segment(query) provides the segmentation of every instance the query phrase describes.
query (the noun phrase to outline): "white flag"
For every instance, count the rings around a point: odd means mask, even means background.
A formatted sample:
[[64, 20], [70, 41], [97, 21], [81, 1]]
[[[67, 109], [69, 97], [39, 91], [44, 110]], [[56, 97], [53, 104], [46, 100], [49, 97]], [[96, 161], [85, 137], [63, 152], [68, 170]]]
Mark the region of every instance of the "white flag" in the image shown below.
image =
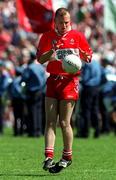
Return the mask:
[[62, 7], [67, 8], [68, 4], [70, 1], [71, 0], [52, 0], [53, 8], [55, 12], [57, 9]]
[[116, 33], [116, 0], [105, 0], [104, 3], [104, 27], [105, 29], [113, 32], [114, 33]]

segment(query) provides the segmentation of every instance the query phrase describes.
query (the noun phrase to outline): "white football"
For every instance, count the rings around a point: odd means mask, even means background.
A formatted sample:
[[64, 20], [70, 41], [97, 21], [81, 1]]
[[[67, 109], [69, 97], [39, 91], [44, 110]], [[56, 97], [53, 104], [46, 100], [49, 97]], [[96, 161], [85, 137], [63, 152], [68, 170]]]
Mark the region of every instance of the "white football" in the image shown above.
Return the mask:
[[82, 65], [82, 61], [81, 60], [77, 55], [71, 54], [66, 56], [65, 56], [62, 62], [62, 67], [65, 72], [69, 73], [74, 74], [81, 69]]

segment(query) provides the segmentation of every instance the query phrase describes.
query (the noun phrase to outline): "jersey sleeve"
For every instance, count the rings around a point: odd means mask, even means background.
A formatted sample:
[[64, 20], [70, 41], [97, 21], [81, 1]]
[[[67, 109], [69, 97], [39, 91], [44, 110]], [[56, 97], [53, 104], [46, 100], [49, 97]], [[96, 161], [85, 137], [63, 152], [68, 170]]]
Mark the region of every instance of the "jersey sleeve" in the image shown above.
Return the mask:
[[40, 56], [51, 49], [51, 45], [49, 41], [49, 39], [47, 33], [46, 33], [42, 35], [39, 41], [39, 43], [37, 49], [37, 54], [36, 54], [38, 61], [40, 57]]
[[[80, 53], [80, 58], [87, 62], [91, 62], [93, 52], [91, 48], [84, 35], [85, 34], [80, 33], [80, 37], [79, 46], [80, 50], [79, 55]], [[83, 51], [87, 53], [88, 53], [89, 56], [88, 59], [83, 59], [83, 53], [80, 51]]]

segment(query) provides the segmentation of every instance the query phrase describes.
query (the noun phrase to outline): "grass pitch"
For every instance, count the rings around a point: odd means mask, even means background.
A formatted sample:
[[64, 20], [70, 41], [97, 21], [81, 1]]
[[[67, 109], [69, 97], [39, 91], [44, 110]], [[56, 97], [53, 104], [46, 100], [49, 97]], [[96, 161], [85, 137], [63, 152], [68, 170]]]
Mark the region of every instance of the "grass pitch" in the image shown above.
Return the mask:
[[[91, 137], [87, 139], [82, 139], [74, 138], [73, 149], [73, 161], [72, 165], [58, 174], [54, 175], [44, 171], [42, 168], [42, 162], [44, 159], [44, 137], [39, 138], [17, 137], [13, 137], [12, 134], [11, 129], [6, 129], [4, 135], [0, 139], [0, 180], [39, 180], [37, 179], [44, 180], [83, 180], [116, 180], [116, 137], [113, 133], [107, 136], [101, 136], [98, 140]], [[60, 159], [62, 151], [62, 143], [61, 132], [58, 128], [57, 133], [55, 152], [55, 161], [58, 161]]]

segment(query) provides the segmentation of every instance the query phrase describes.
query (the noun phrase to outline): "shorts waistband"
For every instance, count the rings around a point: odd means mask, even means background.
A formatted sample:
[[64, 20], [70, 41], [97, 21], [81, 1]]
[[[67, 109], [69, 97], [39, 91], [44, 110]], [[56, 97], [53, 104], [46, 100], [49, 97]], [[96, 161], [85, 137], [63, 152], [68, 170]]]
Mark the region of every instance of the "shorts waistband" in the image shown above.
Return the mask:
[[68, 77], [63, 75], [54, 75], [52, 74], [49, 76], [56, 80], [60, 79], [64, 79], [64, 78], [68, 79]]
[[70, 79], [78, 76], [76, 74], [75, 76], [69, 75], [60, 75], [50, 74], [50, 77], [54, 78], [55, 80], [60, 79], [69, 79], [70, 77]]

